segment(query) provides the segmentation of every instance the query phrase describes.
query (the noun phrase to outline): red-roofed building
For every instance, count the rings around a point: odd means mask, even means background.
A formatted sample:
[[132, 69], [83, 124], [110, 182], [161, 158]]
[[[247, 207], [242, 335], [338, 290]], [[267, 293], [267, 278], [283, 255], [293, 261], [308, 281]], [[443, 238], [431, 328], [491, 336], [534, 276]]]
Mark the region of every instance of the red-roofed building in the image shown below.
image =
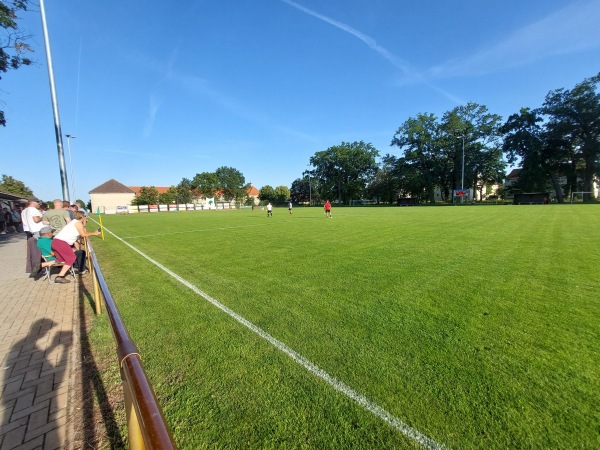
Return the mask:
[[[112, 179], [104, 183], [89, 191], [91, 200], [92, 210], [94, 213], [100, 209], [101, 214], [107, 211], [116, 211], [118, 206], [130, 206], [132, 201], [141, 192], [142, 186], [126, 186], [116, 180]], [[258, 197], [260, 193], [255, 187], [251, 186], [248, 192], [248, 196], [252, 198], [255, 204], [259, 202]], [[154, 187], [160, 195], [168, 192], [170, 187]], [[196, 198], [194, 203], [203, 203], [204, 198]], [[217, 192], [215, 196], [218, 200], [221, 196]]]

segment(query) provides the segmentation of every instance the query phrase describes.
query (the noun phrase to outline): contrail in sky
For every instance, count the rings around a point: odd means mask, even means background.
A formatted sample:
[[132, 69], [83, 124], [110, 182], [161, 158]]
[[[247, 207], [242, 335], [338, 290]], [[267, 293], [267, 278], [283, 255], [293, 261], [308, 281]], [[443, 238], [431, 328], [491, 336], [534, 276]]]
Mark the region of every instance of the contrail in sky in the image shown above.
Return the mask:
[[413, 76], [417, 75], [409, 63], [397, 57], [380, 45], [378, 44], [376, 40], [370, 37], [348, 25], [318, 13], [290, 0], [280, 0], [283, 2], [305, 13], [315, 17], [348, 33], [354, 36], [381, 55], [393, 65], [403, 71], [406, 75]]
[[429, 87], [438, 92], [453, 102], [459, 104], [465, 103], [465, 101], [446, 91], [425, 81], [423, 76], [412, 67], [410, 63], [398, 57], [377, 43], [375, 39], [363, 33], [348, 25], [321, 14], [303, 6], [291, 0], [280, 0], [283, 2], [303, 12], [340, 29], [352, 35], [360, 40], [388, 61], [395, 67], [401, 70], [404, 74], [412, 80], [422, 82]]

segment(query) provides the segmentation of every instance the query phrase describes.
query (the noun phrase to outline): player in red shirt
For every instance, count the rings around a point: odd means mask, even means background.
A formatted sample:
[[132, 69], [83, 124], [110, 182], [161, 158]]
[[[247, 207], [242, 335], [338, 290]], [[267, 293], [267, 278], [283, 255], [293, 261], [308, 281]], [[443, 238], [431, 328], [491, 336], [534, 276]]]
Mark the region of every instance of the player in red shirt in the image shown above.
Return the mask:
[[326, 218], [331, 218], [331, 202], [330, 204], [329, 200], [326, 200], [324, 207], [325, 211]]

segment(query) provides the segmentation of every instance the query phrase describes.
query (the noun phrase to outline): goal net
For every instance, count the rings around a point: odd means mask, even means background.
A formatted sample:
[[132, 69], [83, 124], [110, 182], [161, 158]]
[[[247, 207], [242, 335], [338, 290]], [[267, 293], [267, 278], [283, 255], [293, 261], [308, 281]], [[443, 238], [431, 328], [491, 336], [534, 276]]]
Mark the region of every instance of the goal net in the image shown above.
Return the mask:
[[593, 199], [594, 197], [594, 192], [582, 191], [580, 192], [572, 192], [570, 197], [570, 203], [582, 203], [584, 200], [584, 196], [585, 194], [589, 194], [588, 198]]

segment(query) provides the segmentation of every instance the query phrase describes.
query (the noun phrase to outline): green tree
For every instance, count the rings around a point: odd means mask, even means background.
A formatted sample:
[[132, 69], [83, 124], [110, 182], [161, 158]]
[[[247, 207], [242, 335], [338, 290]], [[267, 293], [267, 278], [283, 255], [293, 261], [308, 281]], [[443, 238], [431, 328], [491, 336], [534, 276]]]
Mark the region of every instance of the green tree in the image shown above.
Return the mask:
[[386, 154], [381, 159], [377, 172], [369, 184], [367, 191], [369, 197], [376, 199], [378, 203], [381, 202], [393, 204], [397, 200], [399, 189], [399, 184], [396, 170], [397, 158], [392, 155]]
[[377, 170], [376, 159], [380, 153], [371, 144], [361, 141], [351, 143], [343, 142], [339, 145], [331, 147], [326, 150], [315, 153], [310, 159], [310, 164], [314, 168], [311, 172], [318, 181], [318, 190], [321, 198], [337, 198], [341, 202], [348, 203], [353, 199], [361, 198], [365, 195], [367, 183], [371, 180]]
[[441, 154], [440, 143], [440, 126], [434, 114], [418, 114], [416, 118], [410, 118], [401, 125], [392, 139], [392, 144], [400, 148], [403, 152], [403, 156], [398, 162], [397, 171], [402, 170], [402, 176], [408, 177], [412, 182], [404, 187], [414, 195], [420, 191], [425, 193], [429, 202], [433, 204], [435, 200], [435, 188], [440, 184], [441, 170], [440, 158]]
[[234, 199], [241, 202], [246, 198], [249, 185], [245, 183], [245, 178], [241, 172], [235, 168], [222, 166], [215, 171], [215, 175], [217, 180], [217, 185], [223, 196], [226, 200]]
[[[440, 159], [442, 179], [441, 186], [445, 193], [450, 189], [459, 188], [467, 188], [480, 189], [485, 183], [498, 183], [498, 174], [504, 172], [505, 164], [502, 159], [501, 132], [502, 119], [499, 115], [490, 113], [486, 106], [470, 102], [465, 105], [459, 106], [448, 112], [443, 116], [441, 126], [440, 146], [442, 150]], [[449, 178], [443, 177], [451, 173]]]
[[131, 203], [133, 205], [144, 205], [159, 204], [159, 194], [157, 189], [153, 186], [151, 187], [141, 187], [139, 195], [134, 198]]
[[278, 203], [283, 203], [287, 202], [290, 198], [290, 191], [288, 187], [284, 186], [280, 185], [282, 186], [277, 186], [275, 189], [275, 202]]
[[33, 197], [33, 192], [21, 181], [15, 179], [11, 176], [6, 175], [2, 174], [2, 180], [0, 183], [0, 191], [12, 194], [17, 196], [28, 197]]
[[[553, 91], [548, 94], [540, 111], [547, 119], [546, 129], [558, 141], [569, 141], [576, 149], [583, 163], [583, 191], [592, 192], [594, 179], [600, 168], [600, 93], [598, 89], [600, 81], [600, 73], [595, 76], [584, 80], [571, 90], [567, 90], [563, 88]], [[556, 151], [561, 151], [559, 146]], [[587, 193], [584, 199], [588, 198]]]
[[214, 197], [218, 189], [218, 180], [216, 174], [212, 172], [204, 172], [195, 175], [191, 183], [191, 187], [198, 192], [198, 194], [206, 198], [210, 198]]
[[274, 188], [273, 187], [269, 185], [264, 185], [260, 190], [259, 199], [262, 201], [271, 202], [275, 202], [277, 195]]
[[559, 144], [542, 124], [543, 120], [537, 111], [526, 108], [522, 108], [518, 114], [511, 115], [500, 129], [504, 136], [503, 150], [507, 156], [508, 161], [511, 165], [520, 160], [522, 167], [522, 171], [517, 184], [514, 188], [525, 191], [544, 191], [549, 178], [554, 188], [558, 202], [563, 203], [563, 192], [559, 180], [560, 171], [568, 162], [570, 156], [566, 146]]
[[312, 194], [312, 189], [310, 185], [311, 180], [307, 175], [302, 178], [298, 178], [292, 182], [290, 190], [290, 197], [293, 203], [307, 203], [311, 200]]
[[[0, 1], [0, 73], [5, 73], [9, 70], [13, 69], [17, 69], [23, 65], [31, 65], [33, 61], [24, 55], [34, 50], [25, 42], [29, 37], [19, 30], [18, 23], [19, 18], [17, 13], [27, 10], [28, 0], [14, 0], [10, 1]], [[0, 125], [6, 126], [6, 121], [4, 111], [0, 110]]]

